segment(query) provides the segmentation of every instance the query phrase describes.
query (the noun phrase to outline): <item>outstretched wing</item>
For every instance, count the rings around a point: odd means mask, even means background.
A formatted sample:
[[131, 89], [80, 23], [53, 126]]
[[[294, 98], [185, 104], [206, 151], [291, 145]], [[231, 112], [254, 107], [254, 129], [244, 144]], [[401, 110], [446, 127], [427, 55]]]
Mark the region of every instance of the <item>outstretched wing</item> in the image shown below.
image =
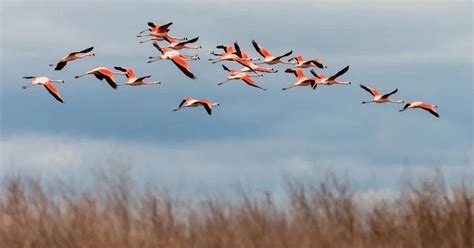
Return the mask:
[[200, 37], [195, 37], [195, 38], [188, 40], [177, 43], [181, 45], [182, 45], [196, 42], [199, 38]]
[[370, 87], [368, 87], [364, 85], [360, 84], [360, 87], [365, 90], [369, 92], [372, 96], [377, 96], [381, 94], [375, 89]]
[[334, 80], [338, 77], [342, 75], [348, 71], [349, 70], [349, 66], [347, 66], [341, 70], [337, 73], [329, 78], [328, 81]]
[[410, 103], [408, 103], [404, 105], [403, 109], [399, 110], [402, 111], [403, 111], [407, 109], [410, 105]]
[[224, 65], [222, 64], [223, 69], [230, 72], [230, 69]]
[[277, 60], [282, 59], [280, 58], [286, 57], [292, 54], [292, 50], [280, 56], [276, 57]]
[[397, 89], [393, 90], [393, 91], [382, 96], [382, 98], [388, 98], [389, 96], [398, 92], [398, 89]]
[[316, 73], [312, 68], [310, 71], [312, 75], [320, 79], [321, 79], [321, 76]]
[[301, 69], [297, 68], [289, 68], [284, 71], [287, 73], [292, 73], [299, 79], [305, 77], [304, 73]]
[[86, 53], [91, 51], [95, 48], [94, 47], [90, 47], [88, 48], [83, 50], [78, 53]]
[[238, 57], [242, 58], [242, 52], [237, 42], [234, 42], [234, 48], [235, 50], [234, 55], [235, 53]]
[[158, 28], [158, 32], [165, 32], [169, 31], [168, 28], [170, 26], [174, 23], [171, 22], [166, 24], [165, 24], [161, 26]]
[[61, 61], [59, 62], [58, 62], [55, 68], [56, 71], [58, 71], [62, 69], [66, 66], [67, 62], [65, 61]]
[[431, 105], [423, 103], [419, 105], [419, 107], [429, 112], [436, 117], [439, 118], [440, 116], [434, 109]]
[[209, 115], [212, 115], [212, 110], [208, 103], [204, 102], [200, 102], [202, 101], [198, 102], [199, 104], [203, 106]]
[[44, 86], [53, 97], [57, 100], [62, 103], [64, 103], [60, 95], [59, 94], [59, 93], [53, 85], [49, 82], [48, 82], [44, 84]]
[[186, 100], [184, 100], [186, 99], [182, 100], [178, 107], [179, 108], [180, 108], [185, 104]]
[[147, 78], [150, 78], [152, 76], [148, 75], [146, 76], [144, 76], [136, 79], [135, 81], [141, 81]]
[[156, 41], [153, 43], [153, 46], [157, 49], [163, 54], [165, 52], [163, 50]]
[[262, 56], [266, 58], [267, 57], [271, 56], [271, 54], [265, 49], [259, 45], [258, 44], [255, 40], [252, 40], [252, 44], [258, 53]]
[[314, 66], [316, 66], [321, 69], [324, 69], [324, 66], [319, 60], [315, 59], [313, 60], [305, 62], [308, 63]]
[[247, 77], [243, 77], [242, 80], [247, 84], [250, 86], [258, 88], [263, 90], [267, 90], [263, 88], [255, 84], [255, 83], [250, 77], [246, 76]]
[[192, 79], [195, 79], [195, 77], [191, 70], [189, 66], [186, 62], [185, 60], [178, 56], [177, 56], [173, 58], [172, 61], [185, 75]]

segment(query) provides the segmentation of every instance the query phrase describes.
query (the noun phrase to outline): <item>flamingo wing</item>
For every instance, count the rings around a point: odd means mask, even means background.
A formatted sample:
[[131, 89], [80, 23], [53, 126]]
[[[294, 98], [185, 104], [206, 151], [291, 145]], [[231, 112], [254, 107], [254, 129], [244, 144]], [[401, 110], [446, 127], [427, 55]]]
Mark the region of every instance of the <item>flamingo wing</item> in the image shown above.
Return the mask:
[[317, 74], [312, 68], [310, 71], [312, 75], [318, 78], [319, 79], [321, 79], [321, 75]]
[[301, 78], [305, 77], [304, 73], [301, 69], [297, 68], [296, 69], [294, 68], [290, 68], [285, 70], [286, 73], [293, 73], [298, 79]]
[[366, 86], [361, 84], [360, 87], [365, 90], [369, 92], [371, 95], [375, 97], [376, 96], [380, 95], [380, 94], [376, 89], [369, 87]]
[[160, 51], [160, 53], [162, 53], [163, 55], [164, 51], [159, 45], [156, 41], [153, 43], [153, 46]]
[[59, 94], [59, 93], [53, 85], [49, 82], [48, 82], [44, 84], [44, 86], [53, 97], [57, 100], [62, 103], [64, 103], [60, 95]]
[[128, 70], [126, 68], [118, 66], [115, 66], [114, 69], [124, 72], [126, 72], [125, 76], [128, 78], [130, 78], [129, 75]]
[[252, 40], [252, 44], [258, 53], [262, 56], [266, 58], [266, 57], [270, 57], [271, 55], [268, 51], [259, 45], [258, 44], [255, 40]]
[[391, 92], [383, 95], [382, 98], [388, 98], [389, 96], [394, 94], [398, 92], [398, 89], [396, 89]]
[[212, 110], [209, 103], [207, 102], [199, 101], [198, 104], [202, 105], [205, 109], [208, 114], [211, 115], [212, 115]]
[[113, 74], [109, 75], [102, 73], [104, 72], [99, 71], [97, 74], [93, 74], [100, 80], [105, 79], [108, 84], [114, 89], [117, 89], [117, 85], [115, 81], [114, 82]]
[[177, 43], [180, 45], [183, 45], [196, 42], [199, 38], [200, 37], [196, 37], [195, 38], [188, 40]]
[[338, 77], [344, 74], [349, 70], [349, 66], [347, 66], [341, 70], [329, 78], [328, 81], [334, 80]]
[[292, 54], [292, 50], [280, 56], [276, 57], [277, 60], [282, 59], [280, 58], [286, 57]]
[[419, 107], [429, 112], [436, 117], [439, 118], [440, 116], [433, 107], [434, 106], [427, 104], [423, 103], [419, 105]]
[[263, 88], [255, 84], [255, 83], [250, 77], [246, 76], [244, 77], [242, 77], [242, 79], [244, 82], [250, 86], [258, 88], [263, 90], [267, 90]]
[[160, 33], [169, 31], [168, 27], [172, 25], [173, 23], [171, 22], [166, 24], [165, 24], [161, 26], [158, 28], [158, 32], [160, 32]]
[[238, 57], [242, 58], [242, 52], [237, 42], [234, 42], [234, 46], [235, 50], [234, 55], [235, 53]]
[[66, 66], [67, 62], [68, 61], [59, 61], [56, 66], [54, 70], [58, 71], [62, 69]]
[[195, 79], [195, 77], [186, 61], [179, 56], [175, 56], [172, 60], [173, 63], [187, 76], [192, 79]]
[[178, 107], [179, 108], [181, 108], [186, 102], [185, 98], [184, 100], [182, 100]]
[[223, 69], [226, 71], [231, 72], [231, 70], [229, 68], [222, 64]]
[[144, 79], [149, 78], [152, 76], [150, 75], [146, 75], [148, 76], [144, 76], [136, 79], [135, 82], [139, 81], [143, 81]]

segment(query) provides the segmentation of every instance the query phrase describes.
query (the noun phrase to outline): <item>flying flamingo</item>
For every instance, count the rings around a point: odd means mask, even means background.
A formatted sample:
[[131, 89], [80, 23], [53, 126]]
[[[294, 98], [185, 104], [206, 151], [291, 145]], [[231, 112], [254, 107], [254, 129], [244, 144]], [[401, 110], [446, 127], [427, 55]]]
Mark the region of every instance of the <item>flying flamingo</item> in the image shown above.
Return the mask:
[[[96, 55], [92, 52], [93, 48], [94, 47], [91, 47], [84, 50], [77, 52], [73, 52], [67, 55], [60, 60], [56, 65], [55, 70], [60, 70], [64, 68], [68, 62], [83, 58], [89, 56], [94, 56]], [[50, 64], [49, 66], [55, 66], [54, 64]]]
[[396, 89], [389, 93], [382, 95], [375, 89], [361, 84], [360, 87], [367, 91], [373, 96], [375, 96], [370, 101], [366, 101], [362, 102], [362, 104], [371, 103], [371, 102], [378, 103], [385, 103], [389, 102], [392, 103], [396, 103], [401, 104], [405, 102], [402, 100], [393, 100], [389, 99], [390, 96], [396, 93], [397, 93], [398, 89]]
[[344, 85], [351, 85], [351, 82], [347, 81], [338, 81], [337, 78], [345, 73], [349, 70], [349, 66], [347, 66], [329, 78], [323, 75], [319, 74], [317, 74], [312, 68], [310, 71], [315, 77], [319, 79], [318, 83], [316, 84], [329, 85], [337, 84]]
[[53, 97], [57, 100], [62, 103], [64, 103], [59, 93], [56, 89], [52, 84], [53, 83], [64, 83], [64, 81], [62, 80], [50, 80], [50, 79], [46, 77], [36, 76], [25, 76], [24, 79], [33, 79], [31, 83], [26, 85], [22, 86], [22, 89], [26, 89], [33, 86], [39, 85], [43, 85]]
[[[148, 22], [147, 25], [151, 27], [142, 31], [136, 36], [139, 37], [151, 37], [150, 39], [141, 41], [139, 42], [142, 43], [150, 41], [162, 41], [167, 37], [171, 38], [175, 40], [187, 40], [187, 38], [183, 37], [172, 37], [168, 34], [169, 30], [169, 26], [171, 26], [172, 22], [166, 24], [161, 26], [158, 23]], [[147, 31], [149, 31], [149, 34], [143, 35], [141, 34]]]
[[258, 64], [256, 65], [266, 63], [264, 64], [272, 65], [280, 63], [283, 64], [294, 64], [294, 63], [283, 61], [282, 62], [281, 58], [286, 57], [292, 54], [292, 51], [290, 51], [280, 56], [278, 56], [276, 57], [271, 55], [266, 49], [262, 47], [254, 40], [252, 40], [252, 43], [254, 47], [259, 54], [264, 57], [264, 61], [259, 63], [255, 63]]
[[297, 81], [288, 87], [282, 88], [282, 90], [287, 90], [294, 87], [303, 86], [310, 86], [314, 89], [316, 89], [317, 85], [318, 79], [314, 77], [313, 78], [309, 78], [305, 76], [303, 71], [301, 69], [297, 68], [290, 68], [284, 71], [287, 73], [292, 73], [297, 77]]
[[114, 72], [105, 67], [97, 67], [90, 70], [84, 74], [83, 75], [75, 76], [76, 79], [90, 74], [90, 75], [94, 75], [97, 79], [101, 80], [101, 82], [104, 78], [110, 86], [114, 89], [117, 89], [117, 85], [114, 78], [114, 74], [121, 74], [123, 73]]
[[243, 53], [242, 52], [237, 42], [234, 43], [234, 47], [235, 51], [234, 54], [237, 55], [237, 58], [234, 58], [234, 62], [235, 61], [246, 67], [240, 70], [242, 72], [247, 72], [252, 71], [256, 73], [257, 73], [257, 71], [269, 73], [276, 73], [279, 71], [272, 68], [261, 67], [251, 62], [247, 55]]
[[219, 103], [214, 103], [208, 100], [200, 100], [194, 99], [190, 97], [186, 97], [180, 104], [177, 108], [172, 111], [177, 111], [183, 108], [190, 107], [196, 107], [200, 106], [204, 107], [208, 114], [211, 115], [212, 113], [212, 107], [215, 106], [219, 106]]
[[421, 108], [429, 112], [438, 118], [441, 116], [437, 113], [436, 107], [437, 109], [437, 105], [433, 105], [422, 102], [415, 102], [411, 101], [406, 104], [403, 109], [399, 110], [400, 112], [404, 111], [408, 109], [419, 108]]
[[[153, 44], [155, 48], [156, 48], [163, 54], [157, 57], [149, 57], [149, 59], [148, 63], [151, 63], [158, 60], [166, 59], [170, 60], [187, 76], [192, 79], [195, 79], [195, 77], [186, 61], [184, 60], [189, 59], [193, 60], [193, 56], [186, 56], [182, 55], [177, 51], [167, 48], [161, 48], [156, 41]], [[197, 59], [200, 59], [197, 57], [196, 55]]]
[[168, 36], [168, 37], [163, 38], [170, 43], [168, 47], [169, 48], [176, 50], [179, 50], [184, 48], [189, 49], [199, 49], [203, 47], [199, 45], [197, 46], [191, 46], [187, 44], [192, 43], [193, 43], [197, 41], [200, 38], [198, 37], [189, 40], [178, 42], [177, 42], [172, 38]]
[[244, 72], [240, 72], [239, 70], [231, 69], [228, 68], [224, 65], [222, 65], [223, 69], [229, 72], [230, 74], [226, 80], [218, 84], [219, 85], [221, 85], [231, 80], [242, 80], [247, 84], [253, 87], [255, 87], [264, 90], [268, 90], [266, 89], [261, 87], [255, 84], [255, 82], [250, 78], [253, 77], [259, 77], [263, 76], [259, 74], [251, 75], [250, 75]]
[[[296, 57], [289, 59], [288, 62], [292, 62], [294, 64], [296, 64], [296, 67], [301, 68], [317, 67], [321, 69], [326, 68], [327, 68], [327, 66], [323, 64], [319, 58], [306, 61], [304, 60], [302, 56], [296, 56]], [[291, 61], [295, 60], [295, 62], [293, 62]]]
[[116, 66], [115, 69], [123, 72], [122, 74], [126, 76], [128, 79], [128, 80], [125, 84], [121, 84], [117, 86], [129, 85], [131, 86], [150, 85], [157, 85], [162, 84], [158, 81], [150, 82], [145, 82], [144, 79], [152, 77], [149, 75], [138, 78], [136, 77], [134, 72], [133, 69], [126, 67], [122, 67]]

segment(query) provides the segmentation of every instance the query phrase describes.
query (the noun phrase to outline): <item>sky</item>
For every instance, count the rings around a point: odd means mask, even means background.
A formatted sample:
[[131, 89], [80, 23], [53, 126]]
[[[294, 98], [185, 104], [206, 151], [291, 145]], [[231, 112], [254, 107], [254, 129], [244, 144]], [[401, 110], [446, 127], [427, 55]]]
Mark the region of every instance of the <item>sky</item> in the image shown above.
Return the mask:
[[[473, 181], [473, 24], [472, 1], [293, 1], [283, 2], [257, 1], [142, 1], [75, 1], [57, 2], [1, 1], [1, 73], [0, 118], [1, 142], [0, 175], [20, 172], [44, 177], [61, 176], [81, 183], [88, 178], [90, 171], [98, 167], [125, 164], [140, 181], [152, 181], [166, 187], [204, 191], [222, 189], [230, 185], [241, 184], [253, 190], [278, 190], [286, 176], [307, 182], [318, 181], [330, 172], [346, 178], [361, 192], [385, 192], [401, 188], [401, 177], [427, 177], [440, 168], [449, 182]], [[294, 55], [321, 59], [329, 67], [319, 72], [328, 76], [349, 64], [351, 69], [340, 79], [353, 82], [350, 86], [319, 87], [316, 91], [300, 87], [285, 91], [280, 89], [296, 81], [292, 74], [284, 73], [288, 65], [274, 65], [280, 71], [254, 80], [268, 91], [254, 89], [237, 80], [217, 87], [228, 75], [219, 65], [207, 62], [216, 45], [238, 41], [242, 49], [254, 57], [258, 55], [249, 42], [254, 39], [276, 56], [292, 50]], [[188, 79], [169, 60], [146, 64], [147, 58], [158, 54], [151, 43], [139, 44], [135, 34], [146, 28], [147, 21], [162, 23], [173, 22], [170, 34], [178, 36], [199, 37], [200, 50], [187, 50], [182, 53], [201, 56], [201, 61], [189, 62], [197, 80]], [[151, 80], [161, 80], [161, 86], [125, 87], [115, 90], [93, 77], [73, 78], [96, 66], [130, 66], [139, 75], [152, 75]], [[438, 105], [439, 119], [422, 110], [398, 111], [403, 106], [395, 104], [360, 104], [371, 97], [358, 84], [374, 87], [383, 92], [399, 89], [394, 99], [423, 101]], [[42, 75], [66, 81], [56, 86], [66, 103], [61, 105], [41, 87], [20, 89], [27, 82], [21, 76]], [[216, 101], [221, 104], [209, 117], [203, 109], [187, 109], [177, 112], [171, 112], [185, 96]], [[72, 51], [78, 51], [94, 45], [95, 56], [72, 62], [60, 72], [48, 66]], [[240, 68], [236, 63], [225, 62], [229, 68]]]

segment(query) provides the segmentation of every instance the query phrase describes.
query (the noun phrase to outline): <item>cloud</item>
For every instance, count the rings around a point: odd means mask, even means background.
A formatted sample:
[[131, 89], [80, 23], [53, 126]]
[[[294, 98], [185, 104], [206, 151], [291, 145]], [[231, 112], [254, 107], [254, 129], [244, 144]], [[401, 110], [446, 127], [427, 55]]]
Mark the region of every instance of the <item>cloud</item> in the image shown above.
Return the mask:
[[312, 144], [309, 150], [308, 144], [290, 140], [269, 139], [257, 140], [191, 142], [176, 144], [163, 144], [105, 139], [95, 139], [56, 135], [20, 135], [1, 139], [0, 148], [2, 152], [0, 175], [5, 175], [12, 172], [68, 178], [78, 174], [83, 176], [89, 174], [97, 167], [110, 163], [111, 169], [121, 163], [128, 164], [134, 177], [141, 182], [153, 182], [174, 189], [180, 188], [185, 190], [202, 189], [206, 192], [214, 192], [239, 183], [252, 190], [267, 190], [281, 192], [284, 177], [295, 178], [302, 182], [318, 182], [330, 173], [346, 178], [360, 191], [398, 190], [402, 176], [410, 176], [414, 178], [432, 175], [434, 167], [442, 170], [449, 183], [456, 182], [473, 177], [472, 164], [382, 164], [362, 155], [352, 154], [342, 154], [338, 156], [324, 151], [338, 149], [332, 145]]

